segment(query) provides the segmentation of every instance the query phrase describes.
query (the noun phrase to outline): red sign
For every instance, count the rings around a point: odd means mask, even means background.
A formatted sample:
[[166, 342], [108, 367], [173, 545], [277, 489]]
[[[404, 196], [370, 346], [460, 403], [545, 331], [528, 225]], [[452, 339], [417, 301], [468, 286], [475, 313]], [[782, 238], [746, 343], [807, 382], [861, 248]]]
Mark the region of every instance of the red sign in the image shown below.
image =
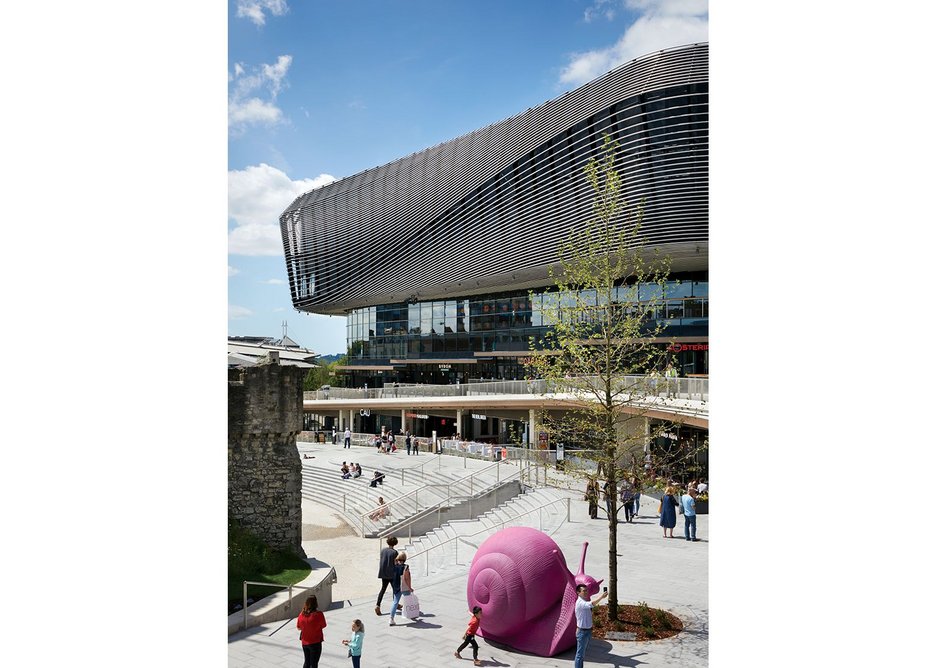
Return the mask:
[[667, 350], [671, 352], [692, 351], [708, 351], [709, 348], [708, 343], [694, 344], [686, 344], [676, 343], [671, 345]]

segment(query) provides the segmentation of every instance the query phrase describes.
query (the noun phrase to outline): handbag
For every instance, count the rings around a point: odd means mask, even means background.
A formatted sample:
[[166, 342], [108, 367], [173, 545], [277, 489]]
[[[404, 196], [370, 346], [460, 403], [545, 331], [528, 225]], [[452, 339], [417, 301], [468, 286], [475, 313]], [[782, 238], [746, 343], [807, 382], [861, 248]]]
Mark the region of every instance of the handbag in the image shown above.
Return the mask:
[[659, 515], [662, 511], [662, 499], [658, 506], [657, 512]]
[[415, 619], [420, 616], [420, 610], [419, 599], [415, 593], [410, 593], [403, 597], [404, 603], [403, 613], [404, 617], [411, 619]]

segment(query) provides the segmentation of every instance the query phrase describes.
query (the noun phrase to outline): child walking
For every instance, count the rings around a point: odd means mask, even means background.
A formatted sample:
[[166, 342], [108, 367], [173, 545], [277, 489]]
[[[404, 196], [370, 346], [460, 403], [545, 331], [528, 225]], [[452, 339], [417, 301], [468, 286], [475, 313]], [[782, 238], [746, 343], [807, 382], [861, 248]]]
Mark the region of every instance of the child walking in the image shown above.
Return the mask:
[[342, 643], [348, 646], [353, 668], [360, 668], [360, 663], [364, 632], [363, 622], [359, 619], [355, 619], [352, 624], [352, 636], [350, 640], [342, 640]]
[[471, 643], [472, 648], [474, 665], [479, 667], [481, 663], [478, 658], [478, 645], [475, 640], [475, 636], [478, 630], [482, 613], [481, 607], [475, 606], [472, 610], [472, 617], [469, 622], [467, 629], [463, 637], [463, 642], [455, 652], [455, 657], [462, 659], [460, 652]]

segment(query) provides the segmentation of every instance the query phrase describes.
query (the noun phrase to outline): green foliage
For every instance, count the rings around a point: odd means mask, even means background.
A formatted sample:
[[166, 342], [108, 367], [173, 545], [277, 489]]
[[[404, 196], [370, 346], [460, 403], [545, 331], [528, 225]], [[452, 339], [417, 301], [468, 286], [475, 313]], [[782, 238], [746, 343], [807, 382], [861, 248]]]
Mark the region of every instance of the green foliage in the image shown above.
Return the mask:
[[338, 387], [343, 385], [344, 381], [344, 376], [337, 372], [336, 367], [346, 363], [347, 356], [343, 356], [333, 363], [323, 363], [321, 362], [309, 370], [304, 380], [303, 391], [313, 391], [318, 389], [325, 385]]
[[653, 618], [649, 607], [646, 602], [639, 602], [638, 607], [639, 608], [638, 612], [642, 626], [646, 628], [653, 626]]
[[[243, 596], [242, 584], [244, 580], [284, 585], [294, 584], [304, 579], [311, 571], [311, 567], [298, 555], [289, 551], [277, 550], [270, 547], [254, 534], [240, 525], [236, 520], [228, 520], [228, 579], [229, 601], [240, 601]], [[271, 587], [255, 587], [250, 594], [257, 600], [278, 590]]]
[[668, 616], [663, 610], [659, 609], [655, 609], [655, 615], [657, 619], [658, 624], [663, 630], [669, 631], [673, 628], [672, 624]]

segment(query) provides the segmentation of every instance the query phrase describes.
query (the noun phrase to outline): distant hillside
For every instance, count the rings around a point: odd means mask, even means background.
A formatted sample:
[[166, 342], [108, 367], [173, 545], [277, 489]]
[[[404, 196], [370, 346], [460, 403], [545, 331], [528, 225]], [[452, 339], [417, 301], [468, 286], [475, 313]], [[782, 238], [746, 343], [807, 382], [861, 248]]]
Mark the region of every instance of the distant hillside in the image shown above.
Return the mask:
[[330, 355], [323, 355], [318, 358], [319, 363], [324, 364], [328, 363], [329, 364], [333, 363], [339, 360], [342, 356], [342, 354], [332, 354]]

